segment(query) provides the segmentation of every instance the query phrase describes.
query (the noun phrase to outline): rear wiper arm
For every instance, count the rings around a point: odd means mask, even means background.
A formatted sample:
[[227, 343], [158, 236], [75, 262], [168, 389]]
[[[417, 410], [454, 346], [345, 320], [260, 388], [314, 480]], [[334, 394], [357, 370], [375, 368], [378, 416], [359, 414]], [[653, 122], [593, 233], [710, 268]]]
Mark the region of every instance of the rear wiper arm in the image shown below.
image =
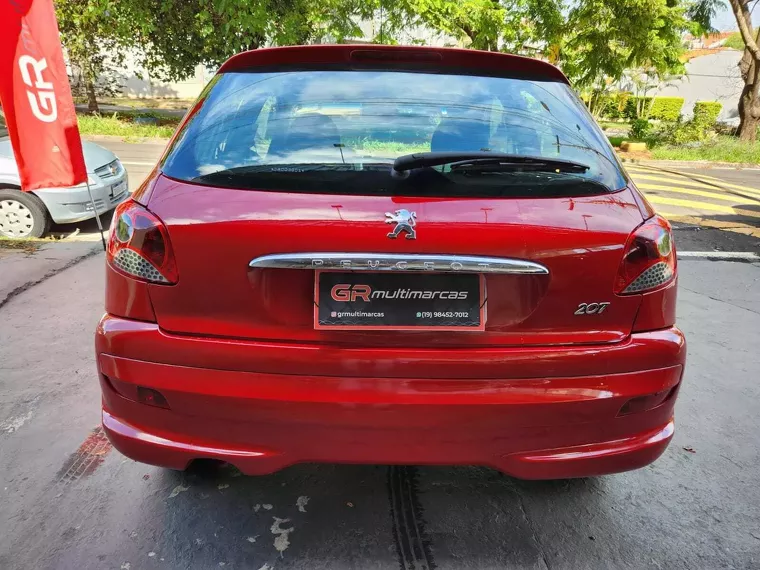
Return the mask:
[[400, 156], [395, 160], [392, 168], [395, 173], [403, 173], [416, 168], [429, 167], [450, 164], [452, 170], [507, 171], [511, 170], [552, 171], [583, 173], [589, 170], [589, 166], [573, 161], [486, 151], [462, 152], [431, 152], [417, 153]]

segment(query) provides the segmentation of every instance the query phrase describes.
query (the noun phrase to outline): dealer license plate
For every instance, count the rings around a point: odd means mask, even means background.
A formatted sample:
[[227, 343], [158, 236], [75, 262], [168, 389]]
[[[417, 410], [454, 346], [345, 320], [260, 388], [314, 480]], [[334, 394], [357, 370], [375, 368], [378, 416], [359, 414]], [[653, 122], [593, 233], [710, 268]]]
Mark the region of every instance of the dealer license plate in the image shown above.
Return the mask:
[[314, 323], [317, 329], [333, 328], [370, 330], [377, 329], [414, 330], [484, 330], [484, 281], [482, 276], [474, 274], [423, 274], [316, 271]]

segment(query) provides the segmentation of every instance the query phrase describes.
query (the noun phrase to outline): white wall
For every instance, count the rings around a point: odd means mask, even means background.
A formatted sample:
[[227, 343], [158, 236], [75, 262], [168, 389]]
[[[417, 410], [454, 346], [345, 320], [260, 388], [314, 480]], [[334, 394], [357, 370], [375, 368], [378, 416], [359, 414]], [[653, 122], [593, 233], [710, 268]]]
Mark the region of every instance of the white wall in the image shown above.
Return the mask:
[[685, 101], [682, 113], [687, 117], [692, 115], [694, 103], [698, 101], [719, 101], [724, 105], [719, 118], [725, 120], [738, 118], [738, 102], [743, 86], [743, 82], [738, 66], [742, 56], [741, 51], [728, 49], [716, 53], [695, 58], [686, 63], [687, 75], [660, 90], [652, 94], [656, 95], [685, 97]]

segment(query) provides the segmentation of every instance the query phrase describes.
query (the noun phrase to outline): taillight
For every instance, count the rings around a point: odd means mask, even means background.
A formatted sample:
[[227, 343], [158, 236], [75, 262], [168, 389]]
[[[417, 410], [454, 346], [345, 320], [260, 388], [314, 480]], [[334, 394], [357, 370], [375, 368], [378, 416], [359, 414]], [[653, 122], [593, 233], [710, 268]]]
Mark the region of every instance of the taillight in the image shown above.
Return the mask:
[[116, 270], [133, 278], [147, 282], [169, 285], [177, 282], [178, 276], [175, 262], [167, 230], [162, 221], [141, 205], [133, 201], [127, 201], [119, 205], [115, 210], [110, 233], [107, 254], [108, 264]]
[[658, 289], [672, 281], [676, 275], [676, 254], [672, 239], [671, 227], [668, 221], [656, 214], [635, 230], [628, 240], [620, 269], [617, 276], [614, 289], [616, 294], [623, 295], [644, 293]]

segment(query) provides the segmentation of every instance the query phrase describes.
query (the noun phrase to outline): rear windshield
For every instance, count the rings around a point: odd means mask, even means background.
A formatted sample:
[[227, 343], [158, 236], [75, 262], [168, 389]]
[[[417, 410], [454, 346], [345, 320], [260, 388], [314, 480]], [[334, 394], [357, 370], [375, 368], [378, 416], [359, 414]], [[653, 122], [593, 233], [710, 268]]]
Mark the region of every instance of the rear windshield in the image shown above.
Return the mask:
[[[567, 85], [554, 81], [399, 71], [284, 71], [228, 73], [215, 77], [206, 89], [161, 166], [169, 177], [199, 184], [247, 189], [338, 194], [468, 196], [544, 196], [600, 194], [622, 188], [626, 184], [612, 149], [580, 101]], [[586, 170], [564, 171], [551, 167], [518, 168], [458, 169], [446, 164], [416, 168], [404, 176], [395, 176], [391, 168], [395, 159], [405, 155], [438, 151], [504, 153], [514, 156], [570, 161], [585, 166]]]

